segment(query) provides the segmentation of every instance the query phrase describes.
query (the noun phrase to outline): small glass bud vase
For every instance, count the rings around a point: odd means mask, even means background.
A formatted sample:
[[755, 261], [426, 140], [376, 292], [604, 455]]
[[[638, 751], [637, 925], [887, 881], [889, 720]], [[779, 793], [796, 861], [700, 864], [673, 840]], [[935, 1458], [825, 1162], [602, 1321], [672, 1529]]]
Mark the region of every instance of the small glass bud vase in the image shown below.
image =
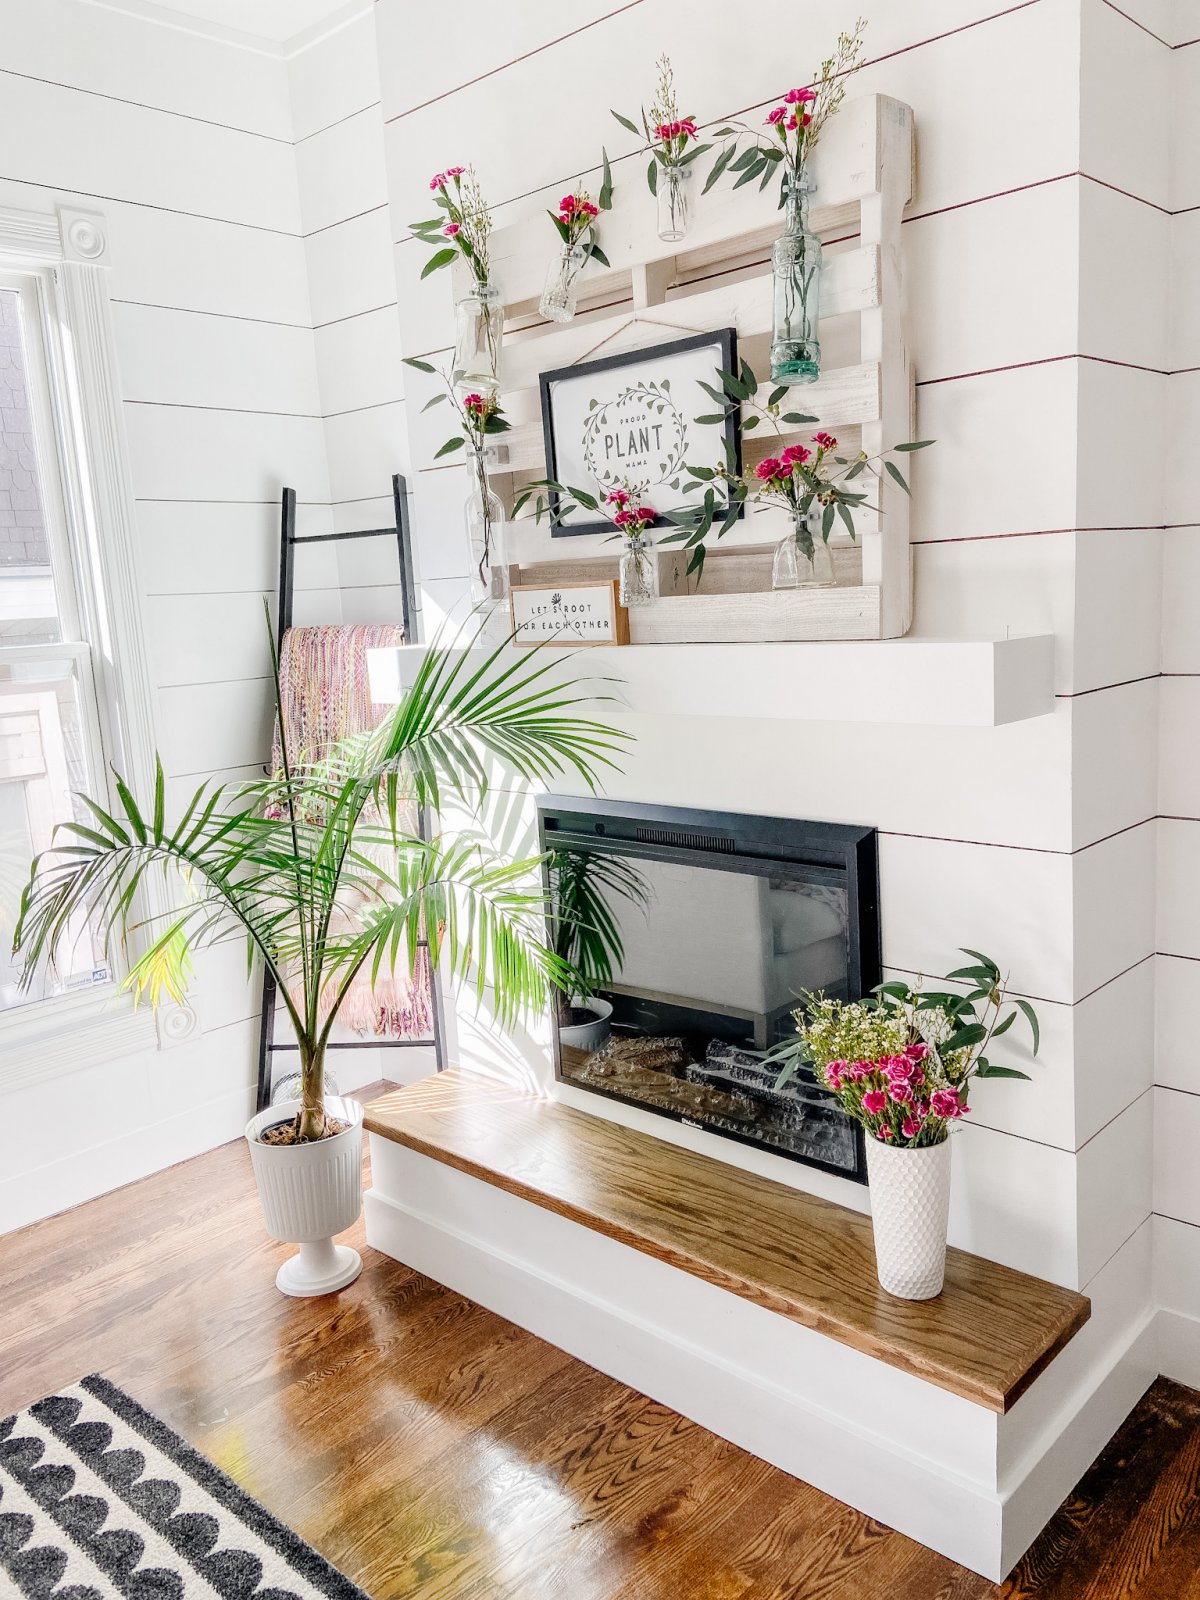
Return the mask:
[[793, 529], [778, 543], [773, 557], [772, 588], [777, 590], [836, 586], [832, 553], [821, 532], [821, 508], [815, 505], [807, 515], [798, 510], [793, 513]]
[[575, 315], [577, 300], [576, 280], [585, 263], [586, 254], [581, 244], [563, 247], [557, 259], [550, 264], [539, 304], [539, 313], [551, 321], [568, 323]]
[[468, 576], [472, 603], [478, 605], [489, 602], [498, 605], [507, 601], [509, 592], [509, 577], [506, 548], [506, 526], [503, 507], [497, 495], [487, 485], [474, 485], [465, 503], [464, 518], [467, 542]]
[[676, 242], [684, 238], [690, 225], [692, 168], [688, 166], [659, 167], [657, 177], [658, 237], [665, 242]]
[[772, 342], [770, 352], [772, 381], [790, 386], [815, 382], [820, 374], [821, 353], [818, 335], [820, 281], [822, 254], [821, 240], [808, 227], [809, 199], [812, 187], [808, 173], [803, 170], [788, 183], [785, 230], [774, 244], [772, 255], [774, 281]]
[[477, 285], [456, 304], [456, 339], [454, 370], [456, 387], [464, 392], [477, 392], [485, 398], [491, 398], [498, 394], [500, 386], [500, 361], [504, 319], [499, 288], [489, 282]]
[[652, 547], [641, 537], [627, 539], [625, 550], [621, 557], [619, 569], [619, 601], [626, 608], [647, 604], [657, 598], [659, 593], [658, 568]]

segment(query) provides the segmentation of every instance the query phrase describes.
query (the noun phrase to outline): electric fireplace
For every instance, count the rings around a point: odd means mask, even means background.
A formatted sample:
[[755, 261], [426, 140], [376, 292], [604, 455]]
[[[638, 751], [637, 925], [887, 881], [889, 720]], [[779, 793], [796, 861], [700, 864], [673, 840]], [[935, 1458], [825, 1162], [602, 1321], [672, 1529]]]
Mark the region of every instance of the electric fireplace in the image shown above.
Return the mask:
[[792, 1015], [809, 992], [856, 998], [880, 982], [876, 833], [872, 828], [588, 799], [543, 796], [538, 801], [539, 831], [558, 928], [586, 927], [605, 976], [553, 1029], [556, 1078], [563, 1082], [865, 1183], [862, 1135], [808, 1075], [798, 1075], [780, 1090], [765, 1052], [794, 1028]]

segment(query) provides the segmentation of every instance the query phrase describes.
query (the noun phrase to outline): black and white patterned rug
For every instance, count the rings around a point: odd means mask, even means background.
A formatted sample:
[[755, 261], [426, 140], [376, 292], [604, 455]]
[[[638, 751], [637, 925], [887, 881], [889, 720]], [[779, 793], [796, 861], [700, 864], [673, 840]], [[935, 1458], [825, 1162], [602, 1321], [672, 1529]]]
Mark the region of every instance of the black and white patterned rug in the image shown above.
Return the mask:
[[365, 1593], [168, 1427], [104, 1378], [94, 1375], [0, 1423], [0, 1596], [32, 1600], [335, 1600], [368, 1600]]

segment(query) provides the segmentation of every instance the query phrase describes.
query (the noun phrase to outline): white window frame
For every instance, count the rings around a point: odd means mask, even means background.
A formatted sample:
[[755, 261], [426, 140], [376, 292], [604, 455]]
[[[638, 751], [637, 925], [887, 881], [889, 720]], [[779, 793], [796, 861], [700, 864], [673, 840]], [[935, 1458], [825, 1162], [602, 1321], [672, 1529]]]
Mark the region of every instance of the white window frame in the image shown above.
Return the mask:
[[[103, 747], [93, 769], [106, 791], [96, 797], [110, 807], [114, 801], [106, 763], [110, 762], [144, 795], [153, 781], [155, 746], [150, 679], [135, 556], [135, 513], [107, 284], [110, 260], [107, 222], [104, 212], [60, 206], [49, 212], [0, 208], [0, 284], [15, 273], [28, 287], [25, 305], [37, 307], [45, 380], [54, 435], [61, 472], [61, 507], [47, 506], [52, 538], [68, 540], [81, 635], [86, 638]], [[111, 983], [91, 991], [50, 997], [0, 1014], [0, 1090], [16, 1088], [157, 1045], [158, 1033], [153, 1016]], [[45, 490], [52, 501], [56, 485]]]

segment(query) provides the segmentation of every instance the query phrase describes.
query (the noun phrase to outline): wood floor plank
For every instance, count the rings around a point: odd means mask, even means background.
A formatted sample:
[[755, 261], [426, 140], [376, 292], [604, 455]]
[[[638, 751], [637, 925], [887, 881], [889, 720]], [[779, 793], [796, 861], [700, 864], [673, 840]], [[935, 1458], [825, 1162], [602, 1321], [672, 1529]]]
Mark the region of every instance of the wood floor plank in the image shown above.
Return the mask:
[[0, 1241], [0, 1416], [99, 1369], [174, 1426], [379, 1600], [976, 1600], [1200, 1600], [1200, 1394], [1157, 1383], [1003, 1590], [822, 1495], [469, 1301], [363, 1245], [361, 1224], [349, 1235], [365, 1252], [362, 1278], [336, 1296], [291, 1302], [274, 1290], [274, 1271], [292, 1248], [265, 1240], [244, 1143], [233, 1144]]

